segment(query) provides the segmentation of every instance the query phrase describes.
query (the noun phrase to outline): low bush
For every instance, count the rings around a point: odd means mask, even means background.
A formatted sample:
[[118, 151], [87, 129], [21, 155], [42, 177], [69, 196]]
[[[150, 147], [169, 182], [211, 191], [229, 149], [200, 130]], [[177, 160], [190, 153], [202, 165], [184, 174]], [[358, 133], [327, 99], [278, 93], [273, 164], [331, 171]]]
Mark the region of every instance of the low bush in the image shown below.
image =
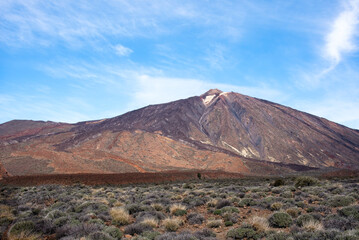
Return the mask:
[[187, 214], [186, 207], [186, 206], [179, 204], [173, 204], [170, 208], [171, 215], [172, 214], [176, 216], [182, 216], [186, 214]]
[[323, 230], [323, 226], [321, 222], [316, 220], [308, 220], [310, 221], [306, 221], [302, 224], [302, 228], [307, 231], [312, 232], [319, 231]]
[[329, 206], [334, 207], [343, 207], [348, 206], [356, 201], [355, 200], [353, 197], [349, 196], [335, 196], [331, 198], [328, 201]]
[[158, 225], [158, 220], [156, 218], [150, 217], [146, 217], [148, 218], [144, 218], [141, 222], [142, 224], [147, 225], [153, 228], [156, 228]]
[[285, 183], [284, 179], [278, 179], [274, 180], [271, 184], [271, 186], [277, 187], [280, 186], [285, 185]]
[[141, 234], [146, 231], [151, 231], [152, 229], [152, 227], [148, 225], [141, 223], [135, 223], [127, 226], [126, 227], [124, 231], [125, 234], [135, 235], [136, 234]]
[[345, 207], [341, 209], [338, 210], [339, 215], [342, 216], [346, 217], [350, 217], [355, 220], [358, 221], [359, 221], [359, 205], [354, 205], [356, 206], [351, 206]]
[[292, 223], [292, 219], [290, 215], [284, 212], [276, 212], [271, 215], [268, 220], [270, 225], [271, 226], [277, 228], [284, 228], [289, 227]]
[[296, 207], [292, 208], [290, 208], [286, 210], [287, 213], [293, 218], [294, 218], [298, 217], [301, 213], [300, 209]]
[[353, 229], [357, 224], [354, 222], [344, 217], [342, 217], [336, 214], [331, 214], [322, 220], [324, 228], [329, 229], [337, 229], [342, 231], [349, 230]]
[[211, 219], [213, 220], [208, 220], [206, 225], [208, 226], [206, 227], [213, 228], [217, 228], [221, 226], [222, 226], [223, 222], [223, 220], [221, 219]]
[[130, 220], [130, 216], [126, 209], [122, 208], [113, 208], [110, 210], [110, 214], [112, 218], [114, 224], [119, 225], [125, 225], [129, 224]]
[[188, 223], [192, 225], [197, 224], [202, 224], [205, 219], [203, 216], [203, 215], [196, 213], [192, 213], [188, 215], [187, 214], [187, 219]]
[[28, 234], [34, 232], [35, 228], [35, 224], [31, 221], [21, 221], [23, 222], [18, 222], [11, 226], [9, 230], [9, 237], [14, 237], [19, 236], [22, 234]]
[[201, 240], [204, 239], [202, 240], [208, 239], [212, 239], [216, 237], [216, 235], [212, 230], [205, 228], [204, 229], [197, 231], [193, 234], [197, 239]]
[[269, 227], [269, 223], [267, 219], [263, 217], [258, 216], [254, 216], [249, 219], [249, 224], [252, 225], [255, 230], [260, 232], [264, 232], [268, 231]]
[[162, 223], [166, 230], [172, 232], [174, 232], [178, 230], [182, 222], [180, 219], [176, 218], [168, 218], [164, 219]]
[[123, 235], [123, 234], [119, 228], [112, 226], [110, 226], [106, 228], [103, 230], [113, 238], [116, 239], [121, 239]]
[[299, 188], [302, 187], [312, 186], [318, 184], [318, 179], [312, 177], [306, 176], [302, 176], [295, 179], [295, 187]]
[[276, 203], [271, 204], [270, 208], [272, 211], [276, 211], [280, 210], [283, 206], [283, 203], [279, 202], [274, 202]]
[[313, 216], [309, 214], [304, 214], [300, 216], [299, 216], [296, 221], [296, 224], [300, 227], [302, 227], [303, 226], [305, 222], [313, 221], [315, 220]]
[[246, 225], [244, 226], [230, 230], [227, 233], [227, 239], [260, 239], [261, 237], [261, 236], [257, 231], [256, 233], [255, 229], [250, 226], [246, 226]]
[[223, 200], [221, 200], [217, 202], [216, 207], [218, 209], [220, 209], [224, 207], [231, 206], [232, 204], [229, 200], [225, 199]]
[[88, 237], [87, 239], [92, 240], [114, 240], [114, 238], [109, 235], [110, 234], [103, 232], [99, 231], [97, 232], [91, 233]]

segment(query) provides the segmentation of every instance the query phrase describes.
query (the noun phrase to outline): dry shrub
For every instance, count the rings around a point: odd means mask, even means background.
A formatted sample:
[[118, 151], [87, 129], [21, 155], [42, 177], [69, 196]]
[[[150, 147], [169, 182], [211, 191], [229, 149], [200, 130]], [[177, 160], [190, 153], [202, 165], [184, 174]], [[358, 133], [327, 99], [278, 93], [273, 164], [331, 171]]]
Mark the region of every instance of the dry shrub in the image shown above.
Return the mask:
[[179, 204], [173, 204], [170, 208], [171, 215], [172, 214], [178, 215], [177, 213], [186, 211], [186, 206]]
[[130, 216], [127, 210], [123, 208], [113, 208], [110, 210], [110, 214], [115, 224], [122, 225], [127, 225], [130, 221]]
[[148, 217], [146, 218], [144, 218], [141, 222], [142, 224], [150, 226], [153, 228], [156, 228], [158, 225], [158, 220], [154, 218]]
[[306, 229], [304, 230], [312, 232], [316, 231], [320, 231], [323, 230], [323, 226], [321, 222], [314, 220], [310, 220], [303, 223], [303, 229]]
[[221, 219], [211, 219], [213, 220], [208, 220], [207, 222], [207, 226], [211, 228], [216, 228], [220, 227], [223, 223], [223, 220]]
[[269, 223], [267, 219], [267, 218], [262, 217], [258, 216], [253, 216], [253, 217], [249, 219], [249, 223], [253, 226], [256, 231], [264, 232], [268, 230], [269, 228]]
[[162, 204], [158, 203], [155, 203], [151, 204], [151, 207], [155, 209], [157, 211], [161, 211], [165, 208], [164, 207]]
[[178, 218], [168, 218], [164, 219], [162, 223], [166, 230], [169, 231], [173, 232], [177, 231], [182, 223], [182, 220]]
[[23, 231], [16, 235], [12, 235], [8, 236], [8, 240], [38, 240], [42, 239], [40, 234], [35, 233], [28, 231]]

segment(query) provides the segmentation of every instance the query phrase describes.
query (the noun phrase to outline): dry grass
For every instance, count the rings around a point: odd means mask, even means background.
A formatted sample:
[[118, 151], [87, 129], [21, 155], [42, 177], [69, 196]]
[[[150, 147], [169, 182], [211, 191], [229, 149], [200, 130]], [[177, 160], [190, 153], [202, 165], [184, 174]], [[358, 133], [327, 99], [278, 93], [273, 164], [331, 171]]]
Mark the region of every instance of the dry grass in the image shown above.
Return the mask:
[[173, 215], [176, 211], [181, 210], [186, 210], [186, 206], [179, 204], [173, 204], [170, 208], [171, 215], [172, 213]]
[[161, 211], [165, 208], [164, 207], [162, 204], [158, 203], [155, 203], [151, 204], [151, 207], [155, 209], [157, 211]]
[[14, 220], [15, 218], [12, 212], [12, 211], [11, 207], [10, 207], [6, 205], [0, 205], [0, 218], [6, 218], [10, 220]]
[[37, 240], [42, 239], [40, 234], [37, 234], [32, 232], [26, 231], [24, 231], [20, 233], [15, 235], [10, 235], [8, 236], [8, 240]]
[[215, 207], [217, 205], [218, 201], [217, 199], [211, 199], [207, 204], [208, 207]]
[[270, 227], [269, 228], [269, 223], [267, 219], [267, 218], [262, 217], [258, 216], [254, 216], [249, 219], [249, 223], [258, 231], [263, 232], [268, 231]]
[[113, 204], [115, 208], [116, 207], [121, 207], [125, 205], [125, 204], [119, 201], [117, 201]]
[[149, 217], [144, 219], [140, 222], [144, 224], [152, 227], [155, 228], [158, 226], [158, 220], [154, 218]]
[[110, 214], [112, 218], [115, 223], [121, 225], [125, 225], [129, 223], [130, 221], [130, 216], [127, 210], [123, 208], [113, 208], [110, 210]]
[[310, 232], [319, 231], [323, 230], [323, 226], [321, 222], [314, 220], [309, 220], [311, 221], [307, 221], [303, 223], [303, 229], [307, 230], [305, 231], [312, 231]]
[[223, 220], [221, 219], [210, 219], [212, 220], [208, 220], [206, 225], [210, 228], [217, 228], [223, 225]]
[[179, 218], [167, 218], [163, 220], [162, 224], [165, 228], [168, 231], [172, 231], [170, 232], [177, 231], [182, 223], [182, 220]]

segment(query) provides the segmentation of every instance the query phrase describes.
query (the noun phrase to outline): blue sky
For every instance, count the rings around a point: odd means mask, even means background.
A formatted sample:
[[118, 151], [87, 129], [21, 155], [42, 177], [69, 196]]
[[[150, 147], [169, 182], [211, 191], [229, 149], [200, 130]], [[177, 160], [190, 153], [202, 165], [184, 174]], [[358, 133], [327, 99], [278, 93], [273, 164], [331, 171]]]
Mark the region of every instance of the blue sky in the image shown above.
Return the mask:
[[201, 94], [211, 88], [218, 88], [224, 91], [233, 91], [272, 101], [320, 116], [353, 128], [359, 128], [359, 72], [358, 39], [359, 0], [276, 0], [240, 0], [236, 1], [216, 0], [141, 1], [131, 0], [86, 1], [78, 0], [47, 1], [25, 0], [1, 0], [0, 5], [0, 123], [14, 119], [25, 119], [73, 122], [111, 117], [151, 104], [166, 102]]

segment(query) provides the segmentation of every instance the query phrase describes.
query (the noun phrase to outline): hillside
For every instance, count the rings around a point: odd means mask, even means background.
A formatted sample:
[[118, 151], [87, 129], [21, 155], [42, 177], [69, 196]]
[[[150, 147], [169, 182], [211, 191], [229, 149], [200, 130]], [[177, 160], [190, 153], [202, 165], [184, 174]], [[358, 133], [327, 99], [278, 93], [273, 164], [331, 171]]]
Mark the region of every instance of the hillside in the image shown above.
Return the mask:
[[319, 117], [295, 110], [278, 104], [232, 92], [223, 92], [215, 88], [201, 95], [164, 104], [153, 105], [112, 118], [71, 124], [47, 122], [21, 121], [12, 121], [0, 125], [0, 161], [8, 172], [13, 175], [23, 175], [57, 173], [105, 173], [152, 172], [174, 170], [180, 171], [193, 169], [216, 170], [248, 174], [278, 174], [300, 170], [329, 167], [342, 168], [357, 168], [359, 161], [359, 135], [357, 131]]

